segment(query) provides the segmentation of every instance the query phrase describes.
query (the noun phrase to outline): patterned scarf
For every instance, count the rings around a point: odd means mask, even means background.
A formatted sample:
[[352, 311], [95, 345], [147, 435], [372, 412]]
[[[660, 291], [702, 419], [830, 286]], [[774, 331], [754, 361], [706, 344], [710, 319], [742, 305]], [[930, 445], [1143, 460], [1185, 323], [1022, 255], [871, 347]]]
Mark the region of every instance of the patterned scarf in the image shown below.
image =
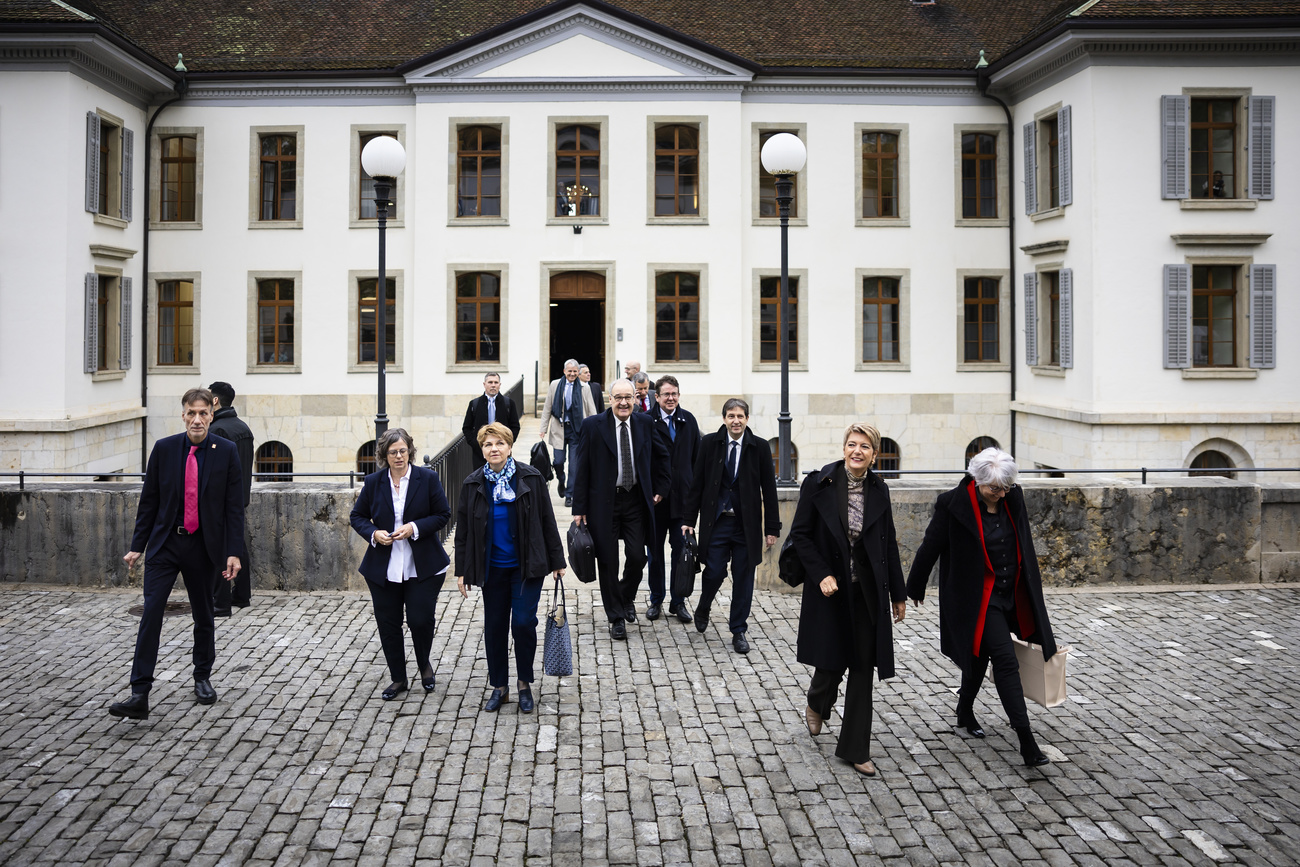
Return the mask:
[[508, 457], [506, 464], [500, 472], [493, 471], [490, 465], [484, 464], [484, 474], [487, 481], [493, 485], [493, 502], [511, 502], [516, 499], [516, 495], [510, 483], [516, 472], [516, 465], [513, 457]]

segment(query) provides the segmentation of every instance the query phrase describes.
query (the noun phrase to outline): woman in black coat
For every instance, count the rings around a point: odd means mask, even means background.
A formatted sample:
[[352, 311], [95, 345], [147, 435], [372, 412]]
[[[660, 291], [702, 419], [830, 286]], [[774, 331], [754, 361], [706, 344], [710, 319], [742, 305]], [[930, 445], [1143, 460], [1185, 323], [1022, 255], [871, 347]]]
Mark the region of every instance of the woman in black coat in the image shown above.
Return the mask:
[[411, 436], [401, 428], [392, 428], [379, 437], [376, 443], [377, 471], [366, 476], [365, 483], [350, 515], [350, 524], [368, 544], [360, 568], [371, 593], [377, 628], [392, 681], [380, 697], [391, 701], [408, 689], [402, 631], [403, 611], [409, 627], [424, 692], [433, 691], [436, 677], [429, 657], [435, 626], [436, 602], [449, 562], [438, 534], [450, 519], [450, 508], [436, 471], [410, 464], [415, 452]]
[[493, 691], [483, 709], [494, 713], [508, 697], [508, 642], [514, 636], [519, 712], [530, 713], [535, 707], [531, 687], [537, 640], [537, 611], [545, 576], [552, 572], [558, 580], [564, 574], [566, 562], [546, 482], [539, 471], [512, 458], [513, 437], [509, 429], [498, 422], [481, 427], [476, 436], [486, 463], [464, 479], [458, 505], [455, 532], [455, 570], [461, 595], [468, 598], [467, 585], [481, 587], [484, 604], [484, 633], [489, 679]]
[[906, 593], [916, 605], [922, 605], [929, 576], [938, 559], [941, 651], [961, 668], [962, 682], [956, 710], [957, 724], [978, 739], [986, 736], [973, 713], [973, 704], [991, 659], [997, 690], [1007, 717], [1019, 736], [1021, 756], [1029, 767], [1048, 763], [1032, 736], [1011, 633], [1042, 646], [1045, 661], [1057, 651], [1046, 608], [1022, 490], [1015, 483], [1018, 471], [1012, 455], [992, 447], [976, 454], [958, 486], [938, 497], [934, 515], [910, 570]]
[[879, 451], [880, 434], [872, 425], [853, 424], [844, 432], [844, 461], [834, 462], [811, 474], [803, 483], [790, 534], [807, 577], [804, 583], [798, 638], [798, 661], [816, 668], [808, 692], [805, 716], [810, 733], [817, 736], [835, 704], [840, 683], [848, 671], [844, 714], [836, 754], [866, 776], [877, 775], [869, 754], [872, 717], [872, 669], [883, 679], [894, 675], [891, 612], [895, 623], [903, 621], [906, 610], [903, 579], [888, 488], [870, 469]]

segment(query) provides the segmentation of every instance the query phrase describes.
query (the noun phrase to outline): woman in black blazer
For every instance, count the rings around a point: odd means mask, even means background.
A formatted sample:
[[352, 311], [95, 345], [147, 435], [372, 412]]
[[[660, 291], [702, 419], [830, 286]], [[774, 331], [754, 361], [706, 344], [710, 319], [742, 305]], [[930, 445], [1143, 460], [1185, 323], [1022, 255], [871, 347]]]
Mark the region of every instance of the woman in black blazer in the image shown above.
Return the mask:
[[553, 573], [557, 579], [564, 575], [566, 563], [549, 492], [540, 472], [528, 464], [515, 462], [511, 455], [514, 438], [510, 430], [499, 422], [480, 427], [477, 439], [486, 463], [463, 480], [455, 528], [455, 568], [459, 591], [467, 599], [466, 585], [480, 587], [483, 593], [484, 628], [489, 684], [494, 688], [483, 709], [494, 713], [508, 697], [508, 642], [514, 637], [519, 711], [531, 713], [535, 702], [531, 691], [536, 644], [537, 610], [546, 574]]
[[369, 545], [359, 568], [371, 593], [378, 632], [392, 681], [380, 697], [390, 701], [408, 689], [401, 625], [404, 608], [425, 693], [433, 691], [436, 677], [430, 660], [437, 597], [450, 561], [437, 534], [450, 520], [450, 508], [436, 471], [411, 465], [415, 450], [411, 436], [402, 428], [392, 428], [380, 436], [376, 443], [377, 472], [368, 475], [350, 517], [350, 524]]
[[877, 775], [869, 755], [872, 715], [872, 669], [883, 679], [894, 676], [891, 613], [895, 623], [903, 621], [906, 610], [903, 579], [888, 488], [870, 469], [879, 451], [880, 435], [874, 426], [857, 423], [846, 428], [843, 446], [844, 458], [810, 474], [802, 486], [790, 534], [805, 573], [798, 639], [798, 661], [816, 668], [807, 695], [806, 721], [811, 735], [819, 734], [835, 703], [840, 683], [848, 671], [844, 713], [836, 754], [866, 776]]
[[989, 447], [971, 459], [967, 474], [957, 487], [937, 497], [934, 514], [908, 575], [907, 596], [922, 605], [930, 572], [938, 559], [941, 651], [963, 671], [957, 707], [957, 725], [979, 739], [986, 735], [973, 713], [974, 702], [991, 658], [1000, 701], [1019, 738], [1022, 758], [1029, 767], [1048, 763], [1031, 733], [1011, 632], [1042, 646], [1045, 661], [1057, 651], [1046, 608], [1022, 490], [1015, 483], [1019, 471], [1011, 454]]

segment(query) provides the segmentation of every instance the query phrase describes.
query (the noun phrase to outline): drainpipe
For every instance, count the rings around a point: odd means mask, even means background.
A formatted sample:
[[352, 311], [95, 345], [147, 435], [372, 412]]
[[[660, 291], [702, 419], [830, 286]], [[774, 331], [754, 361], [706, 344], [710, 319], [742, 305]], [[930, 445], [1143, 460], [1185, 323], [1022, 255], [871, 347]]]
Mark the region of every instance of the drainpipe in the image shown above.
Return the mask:
[[147, 122], [144, 141], [146, 157], [144, 192], [145, 203], [145, 217], [143, 229], [142, 254], [142, 302], [140, 306], [140, 327], [142, 352], [141, 377], [141, 406], [147, 410], [142, 419], [141, 444], [141, 473], [147, 468], [149, 444], [147, 405], [148, 397], [148, 335], [149, 249], [152, 193], [149, 166], [151, 150], [151, 134], [156, 120], [161, 111], [185, 97], [188, 87], [182, 55], [178, 53], [178, 59], [175, 69], [181, 75], [175, 86], [175, 96], [158, 107]]
[[[1015, 402], [1017, 393], [1016, 322], [1017, 300], [1015, 272], [1015, 208], [1012, 201], [1008, 201], [1008, 244], [1010, 292], [1009, 314], [1010, 318], [1010, 375], [1009, 394], [1010, 404]], [[1008, 155], [1009, 191], [1011, 187], [1010, 180], [1014, 175], [1016, 149], [1013, 145], [1014, 127], [1012, 113], [1004, 101], [988, 92], [990, 83], [987, 66], [982, 49], [976, 75], [976, 83], [981, 95], [994, 101], [1003, 109], [1008, 126]], [[1017, 416], [1014, 408], [1010, 408], [1010, 442], [1007, 451], [1014, 456], [1016, 449]]]

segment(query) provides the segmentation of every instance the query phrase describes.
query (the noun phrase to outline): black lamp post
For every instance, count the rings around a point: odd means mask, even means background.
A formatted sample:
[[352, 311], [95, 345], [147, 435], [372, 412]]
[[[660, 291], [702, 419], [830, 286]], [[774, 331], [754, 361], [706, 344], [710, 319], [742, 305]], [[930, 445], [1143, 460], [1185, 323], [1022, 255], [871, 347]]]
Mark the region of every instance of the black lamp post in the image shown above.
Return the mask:
[[766, 170], [775, 177], [776, 197], [779, 207], [781, 234], [781, 270], [779, 304], [779, 340], [781, 367], [781, 403], [778, 417], [779, 439], [779, 461], [778, 486], [794, 487], [798, 484], [794, 472], [791, 435], [792, 418], [789, 409], [789, 363], [790, 347], [788, 301], [788, 226], [795, 176], [804, 166], [806, 159], [806, 148], [798, 137], [789, 133], [780, 133], [770, 137], [761, 150], [761, 160]]
[[378, 378], [377, 389], [377, 413], [375, 419], [375, 435], [376, 441], [388, 428], [388, 418], [386, 412], [386, 335], [387, 325], [386, 306], [387, 292], [386, 269], [386, 224], [391, 193], [404, 169], [405, 153], [401, 143], [389, 136], [377, 136], [366, 145], [361, 154], [362, 167], [374, 180], [376, 209], [378, 228], [378, 277], [376, 287], [376, 354]]

